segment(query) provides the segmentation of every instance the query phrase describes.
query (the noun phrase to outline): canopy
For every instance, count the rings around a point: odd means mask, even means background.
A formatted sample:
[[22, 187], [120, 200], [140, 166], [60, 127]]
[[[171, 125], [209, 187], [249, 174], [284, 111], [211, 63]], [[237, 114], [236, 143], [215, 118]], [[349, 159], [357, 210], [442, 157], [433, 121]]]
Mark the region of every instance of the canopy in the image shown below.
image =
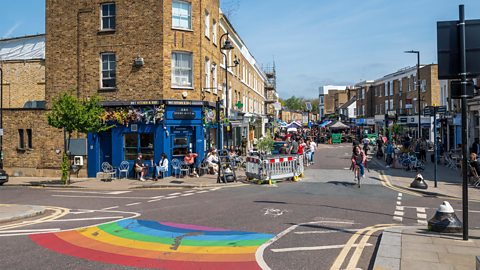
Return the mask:
[[344, 124], [340, 121], [339, 121], [334, 124], [330, 126], [330, 129], [350, 129], [350, 127], [349, 126]]
[[302, 126], [302, 124], [298, 122], [296, 122], [294, 121], [287, 125], [287, 128], [301, 128]]
[[297, 132], [297, 128], [291, 127], [293, 128], [287, 128], [287, 132]]
[[320, 127], [324, 127], [329, 124], [333, 122], [329, 120], [327, 120], [325, 121], [318, 126]]

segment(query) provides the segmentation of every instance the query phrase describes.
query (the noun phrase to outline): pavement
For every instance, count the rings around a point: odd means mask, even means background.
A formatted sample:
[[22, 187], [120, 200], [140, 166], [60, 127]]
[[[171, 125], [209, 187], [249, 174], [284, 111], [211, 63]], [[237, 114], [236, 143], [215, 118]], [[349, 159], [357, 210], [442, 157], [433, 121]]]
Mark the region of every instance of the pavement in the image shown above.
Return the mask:
[[[437, 187], [434, 186], [434, 163], [429, 161], [425, 163], [425, 171], [407, 171], [403, 169], [393, 168], [387, 168], [384, 161], [373, 158], [370, 160], [375, 163], [383, 170], [383, 174], [387, 176], [391, 184], [398, 187], [429, 195], [459, 198], [462, 198], [462, 184], [463, 180], [460, 169], [456, 170], [451, 169], [441, 164], [437, 164]], [[423, 177], [428, 186], [427, 190], [411, 188], [410, 185], [415, 177], [419, 172]], [[480, 201], [480, 189], [469, 185], [469, 200], [473, 200]]]
[[26, 205], [8, 204], [0, 204], [0, 223], [4, 223], [14, 221], [21, 219], [27, 218], [42, 214], [45, 212], [45, 207], [41, 206]]
[[[455, 270], [476, 269], [476, 256], [480, 256], [480, 230], [469, 228], [470, 241], [462, 241], [462, 234], [442, 234], [428, 231], [426, 225], [423, 226], [405, 226], [388, 228], [383, 233], [379, 244], [373, 270], [402, 270], [419, 269], [426, 270], [433, 269], [437, 270], [450, 269]], [[451, 169], [441, 164], [437, 164], [437, 187], [435, 187], [434, 176], [434, 163], [429, 161], [425, 163], [425, 170], [420, 172], [401, 169], [385, 166], [385, 161], [372, 158], [373, 162], [394, 186], [432, 196], [458, 198], [462, 198], [462, 178], [460, 169], [456, 170]], [[419, 172], [429, 186], [426, 190], [422, 189], [411, 188], [410, 184]], [[469, 201], [480, 201], [480, 190], [469, 185]]]
[[427, 231], [425, 227], [415, 227], [395, 227], [386, 229], [383, 233], [373, 268], [375, 270], [412, 270], [416, 269], [429, 270], [467, 270], [476, 269], [476, 256], [480, 256], [480, 229], [469, 230], [470, 240], [463, 242], [461, 234], [441, 234]]
[[242, 181], [246, 180], [245, 177], [242, 173], [237, 176], [239, 182], [229, 183], [217, 183], [217, 175], [204, 175], [200, 177], [184, 177], [180, 178], [172, 177], [168, 177], [155, 181], [151, 180], [141, 181], [133, 179], [116, 179], [107, 181], [94, 178], [80, 178], [72, 177], [70, 185], [64, 185], [59, 178], [39, 177], [10, 177], [8, 182], [3, 185], [6, 186], [31, 186], [55, 188], [69, 188], [73, 189], [77, 188], [105, 190], [126, 190], [146, 188], [200, 188], [226, 186], [236, 186], [243, 185]]

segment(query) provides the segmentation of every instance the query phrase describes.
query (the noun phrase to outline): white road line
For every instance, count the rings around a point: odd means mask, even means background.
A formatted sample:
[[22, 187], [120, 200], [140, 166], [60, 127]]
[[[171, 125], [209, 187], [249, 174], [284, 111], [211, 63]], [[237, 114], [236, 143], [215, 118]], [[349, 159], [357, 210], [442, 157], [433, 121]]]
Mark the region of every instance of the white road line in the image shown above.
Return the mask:
[[174, 196], [182, 194], [180, 193], [170, 193], [172, 194], [168, 194], [168, 196]]
[[79, 221], [95, 220], [110, 219], [118, 219], [125, 218], [122, 216], [113, 216], [109, 217], [97, 217], [87, 218], [69, 219], [60, 219], [45, 221], [48, 222], [62, 222]]
[[74, 214], [75, 215], [80, 214], [91, 213], [95, 212], [92, 210], [78, 210], [78, 212], [74, 212], [70, 211], [70, 214]]
[[134, 203], [126, 204], [126, 206], [131, 206], [141, 204], [141, 202], [138, 202]]
[[396, 203], [397, 205], [401, 205], [401, 201], [397, 201]]
[[184, 191], [184, 193], [189, 193], [196, 192], [196, 190], [187, 190], [189, 191]]
[[50, 190], [51, 192], [64, 193], [76, 193], [93, 194], [97, 194], [112, 195], [116, 195], [123, 194], [131, 192], [132, 191], [91, 191], [73, 190]]
[[181, 196], [187, 196], [194, 195], [194, 193], [187, 193], [180, 195]]
[[398, 193], [398, 196], [401, 197], [404, 195], [402, 193]]
[[163, 198], [165, 199], [170, 199], [177, 198], [180, 196], [170, 196], [168, 197]]
[[53, 228], [51, 229], [40, 229], [22, 230], [8, 230], [0, 231], [0, 234], [13, 233], [21, 233], [36, 232], [40, 233], [41, 232], [50, 232], [62, 230], [59, 228]]
[[339, 229], [337, 230], [328, 230], [314, 231], [310, 231], [294, 232], [294, 234], [300, 234], [298, 235], [307, 234], [321, 234], [334, 233], [351, 232], [355, 232], [359, 230], [360, 229]]
[[417, 214], [417, 218], [420, 219], [426, 219], [427, 217], [427, 215], [426, 214], [418, 213]]
[[428, 225], [428, 222], [425, 220], [417, 220], [418, 223], [424, 225]]
[[208, 193], [210, 191], [206, 190], [201, 191], [195, 192], [198, 194], [204, 193]]
[[166, 197], [164, 196], [158, 196], [154, 197], [151, 197], [151, 199], [158, 199]]
[[396, 210], [400, 211], [404, 211], [404, 207], [402, 206], [396, 206]]
[[119, 206], [111, 206], [113, 207], [109, 207], [101, 209], [102, 210], [109, 210], [119, 208]]
[[418, 207], [416, 208], [417, 212], [421, 213], [425, 213], [426, 211], [426, 209], [422, 207]]
[[398, 197], [397, 200], [397, 201], [401, 201], [402, 199], [402, 197]]
[[403, 216], [404, 214], [404, 212], [402, 211], [395, 211], [394, 214], [394, 216]]
[[393, 220], [401, 222], [403, 221], [403, 217], [394, 216], [393, 219]]
[[[325, 246], [303, 247], [287, 248], [275, 249], [271, 249], [272, 252], [283, 252], [302, 251], [307, 251], [320, 250], [337, 249], [345, 247], [345, 245], [329, 245]], [[353, 244], [352, 247], [358, 247], [358, 244]], [[368, 243], [364, 246], [371, 246], [373, 245]]]
[[213, 188], [209, 190], [214, 191], [221, 189], [222, 188]]
[[92, 198], [111, 199], [142, 199], [146, 200], [152, 198], [150, 197], [125, 197], [107, 196], [90, 196], [72, 195], [52, 195], [50, 196], [57, 197], [76, 198]]
[[162, 200], [162, 198], [158, 198], [160, 199], [156, 199], [147, 201], [148, 202], [154, 202]]

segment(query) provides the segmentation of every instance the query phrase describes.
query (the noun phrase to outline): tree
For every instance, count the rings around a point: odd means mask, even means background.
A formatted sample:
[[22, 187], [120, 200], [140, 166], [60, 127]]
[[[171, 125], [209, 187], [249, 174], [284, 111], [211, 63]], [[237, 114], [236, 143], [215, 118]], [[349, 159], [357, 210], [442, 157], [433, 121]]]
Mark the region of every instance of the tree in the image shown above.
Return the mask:
[[64, 147], [64, 151], [62, 161], [62, 180], [65, 184], [69, 184], [70, 169], [69, 160], [67, 153], [69, 146], [71, 136], [73, 132], [87, 133], [91, 132], [96, 133], [108, 130], [113, 127], [107, 125], [101, 121], [101, 116], [104, 110], [99, 104], [99, 98], [95, 96], [89, 99], [81, 101], [66, 91], [53, 101], [52, 110], [47, 114], [48, 124], [53, 127], [64, 130], [65, 134]]

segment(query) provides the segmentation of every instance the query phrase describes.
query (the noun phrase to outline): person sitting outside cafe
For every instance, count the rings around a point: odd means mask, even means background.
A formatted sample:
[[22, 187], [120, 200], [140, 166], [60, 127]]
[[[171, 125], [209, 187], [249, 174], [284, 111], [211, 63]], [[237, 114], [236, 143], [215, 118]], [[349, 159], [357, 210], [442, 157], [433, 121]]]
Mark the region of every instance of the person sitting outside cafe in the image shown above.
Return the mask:
[[135, 159], [134, 169], [137, 174], [140, 174], [140, 181], [145, 181], [145, 178], [144, 178], [147, 171], [147, 167], [144, 164], [144, 162], [142, 158], [142, 154], [139, 154], [136, 160]]
[[195, 164], [195, 158], [199, 155], [195, 153], [193, 153], [190, 149], [184, 158], [184, 162], [186, 166], [187, 165], [190, 169], [191, 174], [196, 177], [198, 178], [199, 177], [196, 171]]
[[216, 149], [212, 149], [207, 155], [207, 157], [206, 162], [207, 160], [209, 171], [211, 168], [215, 174], [218, 173], [218, 169], [219, 167], [218, 162], [219, 164], [219, 159], [216, 152]]
[[157, 177], [153, 179], [155, 180], [159, 179], [157, 178], [158, 177], [163, 179], [165, 172], [168, 172], [169, 162], [167, 158], [165, 153], [162, 153], [161, 155], [161, 159], [157, 166], [156, 167], [156, 173]]

